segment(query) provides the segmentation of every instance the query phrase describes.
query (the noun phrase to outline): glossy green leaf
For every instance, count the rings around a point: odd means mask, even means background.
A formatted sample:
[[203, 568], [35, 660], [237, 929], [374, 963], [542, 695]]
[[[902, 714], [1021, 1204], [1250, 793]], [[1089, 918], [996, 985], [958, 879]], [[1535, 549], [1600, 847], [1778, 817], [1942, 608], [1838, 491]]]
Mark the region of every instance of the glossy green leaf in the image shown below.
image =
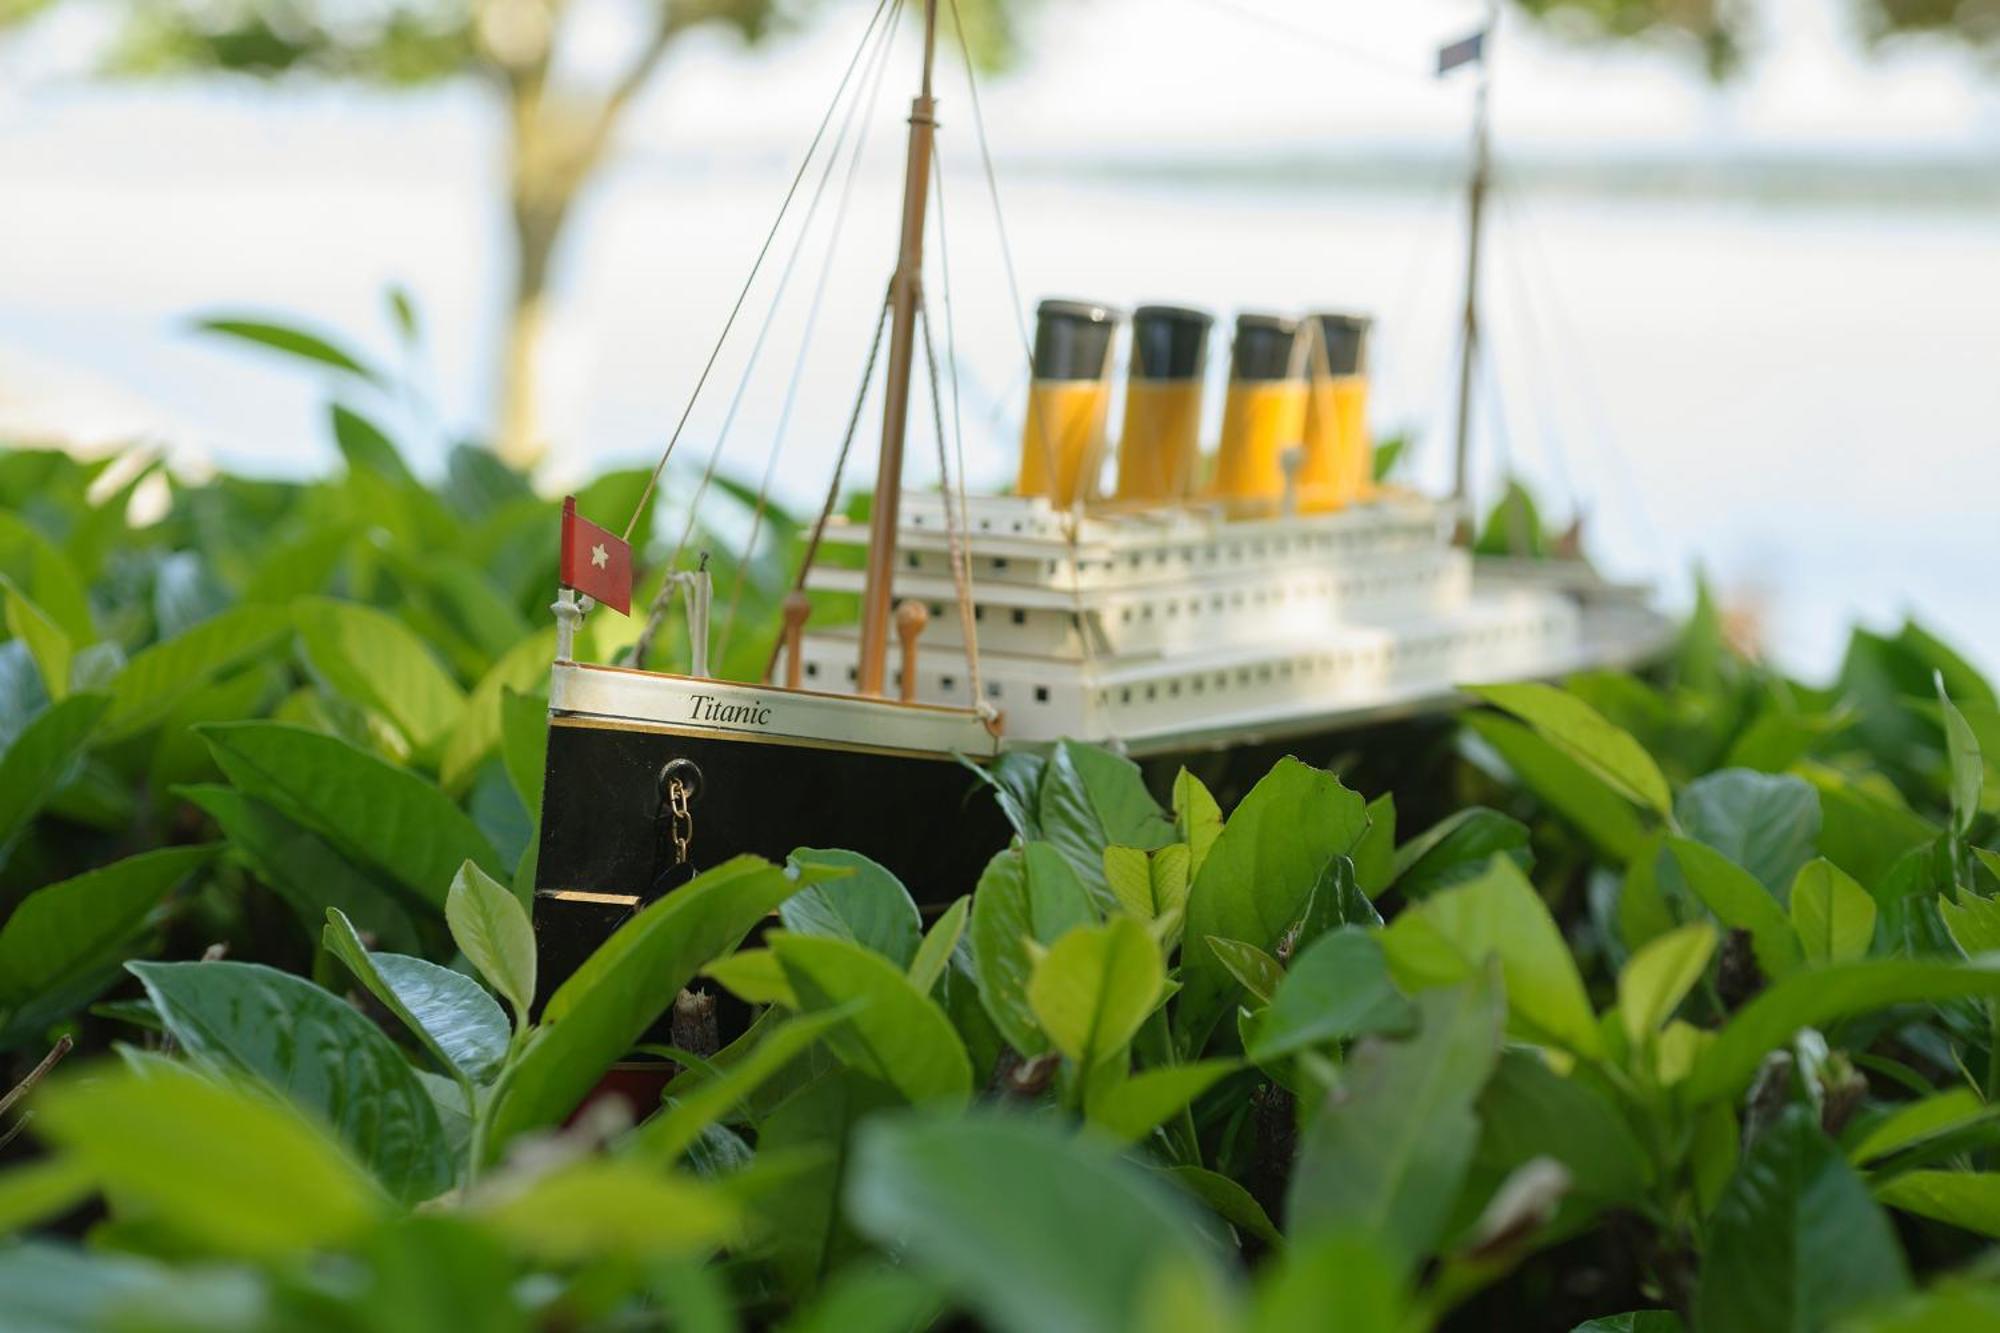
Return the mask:
[[1476, 1103], [1481, 1130], [1474, 1160], [1497, 1180], [1538, 1157], [1559, 1161], [1570, 1174], [1570, 1200], [1588, 1209], [1620, 1206], [1640, 1199], [1652, 1181], [1649, 1155], [1616, 1105], [1592, 1085], [1554, 1072], [1536, 1052], [1513, 1050], [1504, 1053]]
[[1937, 902], [1937, 910], [1953, 942], [1969, 957], [2000, 950], [2000, 899], [1963, 894], [1956, 902], [1940, 898]]
[[274, 646], [292, 628], [289, 612], [282, 607], [248, 605], [224, 611], [135, 654], [111, 682], [112, 704], [103, 721], [106, 739], [116, 739], [138, 733], [157, 723], [188, 695]]
[[1489, 971], [1467, 984], [1419, 994], [1420, 1025], [1416, 1036], [1404, 1042], [1371, 1041], [1356, 1049], [1339, 1095], [1327, 1099], [1306, 1129], [1286, 1201], [1287, 1230], [1296, 1245], [1349, 1230], [1376, 1236], [1401, 1272], [1410, 1273], [1438, 1245], [1480, 1136], [1474, 1105], [1498, 1057], [1505, 1000], [1499, 978]]
[[1618, 1005], [1628, 1040], [1636, 1045], [1651, 1037], [1672, 1015], [1703, 973], [1717, 945], [1716, 931], [1703, 921], [1663, 934], [1635, 952], [1617, 976]]
[[1136, 1141], [1177, 1113], [1238, 1067], [1235, 1061], [1213, 1060], [1160, 1066], [1142, 1071], [1106, 1087], [1090, 1086], [1085, 1109], [1088, 1120], [1108, 1134], [1126, 1142]]
[[1189, 847], [1189, 880], [1197, 875], [1210, 850], [1224, 828], [1224, 819], [1216, 801], [1199, 779], [1183, 767], [1177, 775], [1173, 791], [1173, 809], [1178, 840]]
[[1874, 1186], [1877, 1200], [1897, 1209], [1992, 1238], [2000, 1238], [2000, 1173], [1964, 1171], [1924, 1170], [1907, 1172]]
[[73, 564], [55, 544], [19, 515], [0, 507], [0, 568], [31, 597], [35, 604], [57, 625], [75, 648], [95, 642], [97, 636], [90, 609], [88, 590]]
[[501, 707], [502, 759], [510, 781], [526, 809], [537, 814], [541, 811], [546, 773], [549, 724], [547, 702], [541, 696], [520, 694], [503, 689]]
[[1570, 1333], [1685, 1333], [1685, 1325], [1679, 1314], [1669, 1310], [1644, 1310], [1593, 1319], [1576, 1326]]
[[395, 953], [369, 951], [346, 916], [336, 908], [328, 908], [323, 941], [326, 948], [345, 963], [354, 976], [424, 1044], [448, 1071], [453, 1071], [473, 1082], [486, 1082], [496, 1073], [506, 1055], [510, 1034], [506, 1015], [492, 997], [471, 978], [421, 959]]
[[1866, 1165], [1921, 1142], [2000, 1114], [2000, 1108], [1987, 1105], [1969, 1088], [1957, 1087], [1903, 1104], [1872, 1124], [1848, 1152], [1849, 1160], [1858, 1165]]
[[1682, 876], [1695, 895], [1727, 928], [1748, 931], [1758, 965], [1768, 978], [1788, 976], [1799, 968], [1803, 954], [1798, 936], [1777, 899], [1755, 877], [1706, 844], [1683, 838], [1668, 838], [1668, 847]]
[[1203, 941], [1213, 955], [1258, 1006], [1268, 1005], [1286, 974], [1282, 964], [1258, 947], [1241, 941], [1210, 936]]
[[224, 772], [238, 788], [277, 807], [280, 811], [329, 839], [345, 854], [385, 871], [419, 899], [441, 908], [459, 866], [470, 859], [495, 876], [504, 872], [498, 857], [471, 819], [434, 785], [334, 737], [281, 723], [244, 722], [200, 727]]
[[1807, 961], [1815, 964], [1846, 961], [1866, 955], [1873, 938], [1877, 914], [1876, 904], [1865, 888], [1832, 863], [1820, 857], [1801, 867], [1790, 891], [1791, 920]]
[[1802, 1027], [1822, 1028], [1833, 1021], [1901, 1004], [2000, 996], [2000, 962], [1951, 962], [1927, 959], [1874, 959], [1835, 964], [1794, 975], [1770, 986], [1736, 1013], [1700, 1057], [1684, 1091], [1691, 1103], [1736, 1096], [1750, 1082], [1765, 1054], [1785, 1043]]
[[161, 849], [133, 856], [38, 889], [26, 897], [0, 928], [0, 1007], [20, 1007], [48, 993], [97, 978], [89, 993], [75, 996], [76, 1008], [110, 985], [127, 948], [163, 898], [216, 853], [213, 845]]
[[1075, 927], [1055, 941], [1035, 965], [1028, 988], [1029, 1002], [1043, 1031], [1065, 1056], [1086, 1072], [1123, 1049], [1160, 1000], [1166, 970], [1149, 930], [1135, 918], [1120, 916], [1104, 925]]
[[1175, 828], [1148, 792], [1136, 764], [1103, 748], [1062, 741], [1051, 752], [1037, 792], [1038, 837], [1058, 850], [1103, 910], [1111, 907], [1109, 891], [1103, 880], [1103, 850], [1110, 845], [1133, 846], [1149, 850], [1176, 840]]
[[1163, 1169], [1162, 1174], [1198, 1199], [1231, 1225], [1276, 1249], [1283, 1246], [1283, 1238], [1261, 1205], [1249, 1191], [1231, 1177], [1197, 1166], [1182, 1165]]
[[775, 954], [768, 949], [740, 950], [712, 961], [702, 969], [702, 974], [717, 981], [732, 993], [751, 1004], [778, 1005], [795, 1009], [799, 1007], [799, 1001]]
[[847, 1064], [894, 1087], [912, 1104], [931, 1101], [962, 1102], [971, 1094], [972, 1073], [965, 1047], [942, 1010], [915, 989], [904, 973], [885, 958], [850, 940], [773, 932], [767, 939], [804, 1011], [809, 1013], [852, 1007], [845, 1022], [825, 1033], [826, 1044]]
[[1177, 1024], [1195, 1049], [1240, 989], [1206, 942], [1211, 937], [1240, 940], [1269, 952], [1304, 913], [1323, 871], [1333, 858], [1348, 853], [1366, 829], [1366, 802], [1332, 775], [1288, 757], [1281, 760], [1244, 798], [1205, 857], [1190, 889], [1180, 978], [1184, 988], [1177, 1003]]
[[945, 1282], [986, 1327], [1012, 1333], [1126, 1329], [1147, 1288], [1168, 1270], [1182, 1270], [1208, 1290], [1224, 1283], [1212, 1250], [1197, 1228], [1190, 1208], [1172, 1188], [1114, 1154], [1109, 1145], [1045, 1122], [986, 1114], [953, 1119], [908, 1116], [877, 1118], [862, 1127], [846, 1192], [847, 1210], [861, 1229], [880, 1243], [897, 1247], [905, 1265]]
[[1529, 829], [1514, 819], [1482, 807], [1472, 807], [1449, 816], [1396, 851], [1390, 883], [1411, 901], [1483, 873], [1494, 854], [1507, 854], [1526, 870], [1533, 859], [1528, 849]]
[[828, 872], [823, 879], [789, 898], [779, 910], [786, 928], [793, 933], [848, 940], [885, 956], [900, 969], [907, 969], [920, 946], [922, 929], [920, 911], [906, 888], [892, 872], [866, 856], [844, 850], [797, 848], [788, 858], [793, 865], [812, 866]]
[[1252, 1327], [1255, 1333], [1288, 1333], [1309, 1328], [1318, 1333], [1402, 1333], [1414, 1325], [1408, 1277], [1401, 1273], [1387, 1238], [1356, 1231], [1342, 1231], [1291, 1247], [1262, 1275]]
[[85, 1164], [106, 1189], [144, 1203], [167, 1227], [208, 1250], [222, 1254], [277, 1258], [355, 1241], [375, 1224], [386, 1201], [339, 1145], [288, 1108], [160, 1061], [144, 1073], [111, 1068], [48, 1087], [37, 1098], [37, 1132]]
[[[527, 775], [514, 770], [519, 757], [509, 754], [505, 746], [508, 696], [523, 697], [547, 686], [554, 654], [554, 630], [550, 628], [526, 636], [503, 653], [478, 681], [453, 720], [439, 759], [439, 782], [449, 793], [462, 791], [483, 759], [499, 745], [510, 775], [530, 810], [539, 809], [541, 759], [534, 761], [533, 799], [521, 786]], [[537, 698], [524, 710], [545, 719], [546, 703]], [[517, 747], [526, 738], [517, 736]]]
[[1372, 900], [1389, 886], [1395, 876], [1397, 815], [1393, 793], [1387, 793], [1367, 803], [1368, 826], [1352, 851], [1357, 886]]
[[1696, 1324], [1706, 1333], [1799, 1333], [1824, 1328], [1834, 1317], [1908, 1290], [1908, 1271], [1888, 1218], [1869, 1196], [1867, 1187], [1820, 1131], [1814, 1111], [1794, 1105], [1753, 1142], [1709, 1221], [1705, 1259], [1695, 1305]]
[[77, 693], [41, 711], [17, 734], [0, 759], [0, 859], [14, 837], [58, 789], [71, 779], [109, 704], [102, 694]]
[[216, 821], [234, 854], [247, 860], [259, 878], [285, 900], [308, 930], [323, 921], [328, 908], [337, 908], [379, 946], [411, 954], [422, 948], [418, 928], [389, 881], [350, 860], [321, 837], [268, 804], [229, 786], [204, 784], [176, 789], [176, 794], [192, 802]]
[[1629, 799], [1667, 817], [1674, 807], [1667, 783], [1650, 755], [1626, 732], [1617, 727], [1581, 699], [1552, 686], [1536, 683], [1465, 686], [1466, 691], [1524, 720], [1548, 741]]
[[133, 963], [127, 968], [138, 977], [170, 1033], [192, 1058], [217, 1073], [249, 1075], [272, 1088], [330, 1127], [397, 1197], [412, 1203], [433, 1197], [451, 1184], [453, 1171], [434, 1106], [401, 1053], [377, 1027], [348, 1005], [310, 982], [259, 964], [224, 962], [190, 963]]
[[1964, 716], [1947, 693], [1943, 678], [1940, 674], [1935, 680], [1935, 688], [1942, 712], [1949, 772], [1948, 789], [1953, 828], [1962, 837], [1969, 831], [1979, 812], [1985, 774], [1985, 766], [1979, 742]]
[[304, 650], [316, 674], [337, 692], [391, 720], [418, 752], [432, 749], [456, 725], [467, 704], [463, 693], [420, 638], [397, 619], [366, 605], [319, 597], [305, 597], [292, 608]]
[[629, 1050], [705, 963], [729, 951], [801, 884], [798, 879], [755, 857], [741, 856], [705, 872], [628, 920], [553, 993], [527, 1046], [498, 1089], [489, 1150], [495, 1153], [514, 1135], [555, 1123], [573, 1110], [606, 1069]]
[[1603, 1038], [1566, 942], [1540, 896], [1511, 861], [1499, 856], [1479, 879], [1440, 892], [1403, 912], [1381, 937], [1393, 977], [1405, 992], [1462, 982], [1482, 974], [1488, 957], [1498, 957], [1506, 985], [1506, 1002], [1516, 1027], [1535, 1040], [1554, 1042], [1583, 1055], [1595, 1057], [1603, 1052]]
[[833, 1029], [848, 1020], [853, 1010], [841, 1007], [788, 1019], [765, 1030], [745, 1057], [711, 1077], [684, 1075], [674, 1082], [669, 1103], [637, 1129], [628, 1149], [639, 1158], [664, 1167], [678, 1158], [707, 1126], [718, 1121]]
[[537, 988], [537, 955], [534, 928], [528, 912], [514, 893], [467, 859], [452, 879], [445, 903], [445, 915], [455, 943], [488, 982], [510, 1002], [518, 1024], [525, 1027]]
[[1024, 1055], [1035, 1055], [1048, 1048], [1026, 994], [1033, 969], [1031, 943], [1049, 944], [1072, 927], [1092, 922], [1094, 915], [1083, 889], [1057, 850], [1044, 844], [1031, 843], [996, 854], [989, 862], [974, 892], [969, 933], [974, 970], [983, 1007], [1006, 1041]]
[[1760, 773], [1748, 770], [1723, 770], [1700, 777], [1686, 786], [1676, 806], [1677, 818], [1685, 835], [1712, 848], [1746, 870], [1782, 902], [1797, 871], [1814, 855], [1821, 826], [1819, 797], [1810, 784], [1792, 775]]
[[701, 1182], [606, 1159], [586, 1159], [538, 1176], [513, 1190], [500, 1183], [475, 1201], [471, 1213], [523, 1252], [554, 1263], [578, 1263], [616, 1258], [649, 1259], [703, 1253], [735, 1238], [741, 1211], [725, 1193]]
[[4, 623], [9, 633], [26, 644], [43, 680], [44, 687], [50, 699], [59, 701], [68, 694], [70, 686], [70, 667], [73, 645], [68, 634], [8, 578], [0, 574], [0, 600], [4, 600]]
[[1580, 830], [1609, 857], [1620, 864], [1630, 861], [1646, 843], [1647, 828], [1628, 802], [1606, 782], [1560, 748], [1520, 723], [1493, 714], [1471, 713], [1465, 716], [1464, 725], [1494, 750], [1529, 790]]
[[344, 372], [373, 383], [379, 383], [382, 377], [356, 358], [323, 337], [292, 326], [269, 321], [227, 316], [206, 316], [194, 321], [194, 327], [203, 332], [253, 344], [295, 358]]
[[1327, 1042], [1348, 1041], [1360, 1036], [1406, 1032], [1415, 1024], [1416, 1010], [1393, 985], [1380, 941], [1374, 933], [1349, 927], [1322, 934], [1303, 950], [1286, 973], [1266, 1009], [1255, 1017], [1249, 1049], [1249, 1057], [1263, 1064]]
[[947, 968], [965, 930], [970, 915], [971, 899], [969, 895], [955, 900], [937, 919], [923, 938], [907, 969], [907, 975], [920, 994], [929, 995]]

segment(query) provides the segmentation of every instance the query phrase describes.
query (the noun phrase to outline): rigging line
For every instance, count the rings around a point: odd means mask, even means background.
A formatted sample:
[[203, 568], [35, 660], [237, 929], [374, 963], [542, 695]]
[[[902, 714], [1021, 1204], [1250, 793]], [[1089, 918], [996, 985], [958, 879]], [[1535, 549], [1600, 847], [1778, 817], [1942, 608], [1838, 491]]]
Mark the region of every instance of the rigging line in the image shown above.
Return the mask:
[[[690, 499], [687, 518], [667, 567], [677, 567], [697, 524], [701, 502], [712, 483], [727, 440], [749, 386], [790, 281], [805, 250], [810, 229], [839, 160], [847, 131], [852, 127], [854, 112], [861, 99], [858, 95], [848, 103], [848, 114], [822, 169], [784, 265], [776, 281], [767, 312], [754, 337], [741, 374], [723, 418], [696, 491]], [[884, 28], [881, 41], [891, 42], [901, 10], [901, 0], [897, 0], [891, 23]]]
[[[859, 387], [822, 508], [813, 528], [792, 586], [794, 592], [803, 591], [837, 501], [844, 472], [864, 409], [892, 308], [885, 294], [862, 374]], [[764, 673], [765, 680], [774, 672], [783, 641], [782, 635], [774, 645]]]
[[977, 644], [972, 634], [971, 594], [965, 536], [953, 516], [952, 482], [948, 461], [948, 442], [944, 426], [943, 403], [927, 301], [919, 299], [918, 309], [928, 373], [938, 450], [942, 498], [945, 511], [948, 549], [961, 625], [961, 638], [968, 671], [968, 685], [974, 710], [983, 704]]
[[[1580, 494], [1573, 479], [1563, 441], [1564, 430], [1554, 385], [1552, 349], [1546, 347], [1533, 293], [1521, 257], [1519, 243], [1496, 247], [1504, 252], [1514, 294], [1529, 369], [1521, 378], [1534, 404], [1534, 412], [1540, 423], [1540, 442], [1573, 513], [1580, 508]], [[1523, 227], [1514, 206], [1513, 186], [1493, 190], [1500, 203], [1501, 216], [1517, 243]], [[1506, 178], [1496, 177], [1497, 188]]]
[[[962, 59], [983, 173], [986, 181], [1016, 325], [1029, 378], [1030, 402], [1034, 402], [1033, 387], [1033, 347], [1026, 325], [1022, 297], [1007, 231], [971, 53], [958, 0], [951, 0], [954, 30]], [[1075, 501], [1062, 513], [1063, 528], [1069, 555], [1072, 610], [1081, 643], [1086, 678], [1094, 682], [1098, 673], [1095, 649], [1081, 592], [1079, 513], [1087, 479], [1079, 477]], [[1040, 417], [1040, 435], [1048, 461], [1047, 474], [1053, 487], [1059, 474], [1053, 460], [1053, 434], [1049, 431], [1045, 415]], [[1111, 344], [1106, 345], [1107, 367], [1111, 354]], [[1106, 730], [1115, 745], [1117, 738]]]
[[[954, 537], [951, 524], [952, 484], [946, 464], [942, 419], [938, 422], [941, 477], [948, 523], [947, 531], [955, 547], [955, 569], [962, 638], [967, 650], [974, 709], [985, 707], [979, 674], [978, 646], [968, 537], [969, 527], [958, 364], [950, 275], [942, 155], [932, 154], [938, 245], [940, 286], [942, 290], [952, 405], [953, 450], [957, 469], [956, 497], [958, 530]], [[927, 302], [924, 311], [927, 355], [931, 355]], [[934, 400], [936, 388], [936, 366], [933, 358], [932, 372]]]
[[633, 512], [621, 535], [628, 542], [650, 499], [759, 272], [780, 229], [786, 213], [874, 33], [876, 26], [892, 0], [879, 0], [875, 10], [786, 191], [770, 229], [767, 233], [690, 395]]
[[1434, 85], [1437, 81], [1435, 72], [1427, 66], [1421, 69], [1397, 59], [1327, 34], [1319, 30], [1228, 0], [1195, 0], [1199, 4], [1252, 21], [1340, 56], [1354, 63], [1402, 78]]
[[[804, 375], [805, 367], [826, 295], [860, 167], [863, 162], [874, 115], [902, 9], [902, 0], [896, 0], [897, 8], [886, 31], [888, 38], [877, 46], [872, 70], [864, 75], [870, 86], [861, 115], [861, 130], [850, 156], [820, 269], [804, 323], [797, 352], [780, 410], [759, 488], [751, 525], [739, 560], [725, 612], [718, 659], [726, 661], [742, 597], [769, 505], [769, 498]], [[864, 104], [858, 100], [850, 105], [850, 122], [855, 108]], [[838, 157], [840, 143], [837, 139], [833, 155]], [[844, 124], [840, 138], [844, 141], [848, 128]]]

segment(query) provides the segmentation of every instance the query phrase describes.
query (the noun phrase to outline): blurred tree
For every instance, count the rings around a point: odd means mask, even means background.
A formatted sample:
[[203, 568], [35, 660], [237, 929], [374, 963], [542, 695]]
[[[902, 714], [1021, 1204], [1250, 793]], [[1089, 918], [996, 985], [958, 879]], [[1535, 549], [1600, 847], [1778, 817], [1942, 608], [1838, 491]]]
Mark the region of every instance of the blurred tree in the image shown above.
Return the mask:
[[[407, 87], [465, 78], [489, 90], [506, 115], [507, 211], [514, 243], [514, 262], [502, 358], [498, 368], [494, 446], [512, 463], [530, 465], [544, 450], [538, 422], [535, 363], [557, 249], [582, 192], [607, 156], [620, 123], [682, 36], [702, 27], [725, 29], [754, 45], [823, 13], [859, 8], [820, 0], [640, 0], [648, 21], [644, 38], [611, 75], [593, 81], [575, 73], [562, 56], [586, 6], [583, 0], [132, 0], [105, 56], [105, 73], [130, 76], [224, 73], [272, 79], [293, 75], [357, 80], [389, 87]], [[990, 69], [1006, 64], [1017, 52], [1019, 4], [1002, 0], [956, 0], [975, 59]], [[61, 0], [0, 0], [0, 29], [57, 7]]]
[[[1741, 67], [1758, 10], [1754, 0], [1514, 0], [1519, 7], [1556, 29], [1586, 39], [1650, 38], [1671, 40], [1698, 53], [1712, 78], [1725, 78]], [[1860, 36], [1871, 46], [1908, 36], [1936, 36], [1959, 42], [1986, 56], [2000, 56], [2000, 0], [1843, 0], [1857, 18]]]

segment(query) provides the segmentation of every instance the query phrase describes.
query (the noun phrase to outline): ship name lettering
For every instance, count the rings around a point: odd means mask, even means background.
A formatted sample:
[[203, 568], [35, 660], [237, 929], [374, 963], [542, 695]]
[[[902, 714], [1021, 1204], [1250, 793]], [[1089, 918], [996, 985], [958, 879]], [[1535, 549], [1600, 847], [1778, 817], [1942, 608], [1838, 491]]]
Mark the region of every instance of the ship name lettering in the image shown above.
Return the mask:
[[691, 719], [698, 722], [746, 724], [756, 726], [768, 726], [771, 720], [770, 705], [755, 702], [725, 703], [711, 695], [694, 695], [691, 702]]

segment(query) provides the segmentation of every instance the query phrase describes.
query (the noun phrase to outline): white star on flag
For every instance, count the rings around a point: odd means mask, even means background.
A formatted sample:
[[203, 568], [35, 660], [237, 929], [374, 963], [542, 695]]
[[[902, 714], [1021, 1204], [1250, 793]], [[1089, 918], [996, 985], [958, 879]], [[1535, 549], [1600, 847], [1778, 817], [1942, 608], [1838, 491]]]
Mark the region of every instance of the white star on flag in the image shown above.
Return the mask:
[[603, 568], [607, 566], [609, 557], [606, 549], [602, 544], [592, 545], [590, 557], [593, 567]]

